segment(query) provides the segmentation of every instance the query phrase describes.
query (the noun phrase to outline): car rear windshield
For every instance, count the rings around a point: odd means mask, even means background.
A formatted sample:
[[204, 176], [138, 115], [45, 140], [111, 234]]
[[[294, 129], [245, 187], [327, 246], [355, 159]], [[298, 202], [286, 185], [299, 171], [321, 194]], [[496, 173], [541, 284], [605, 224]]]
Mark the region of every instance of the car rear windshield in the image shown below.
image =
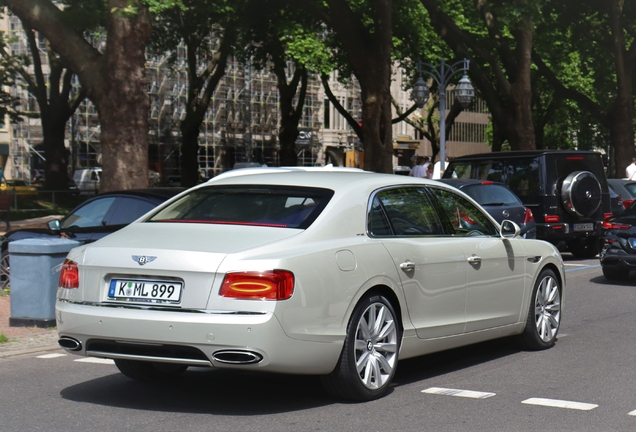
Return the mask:
[[467, 194], [481, 205], [488, 206], [501, 206], [522, 205], [520, 201], [510, 190], [503, 186], [494, 184], [477, 184], [464, 187], [461, 190]]
[[152, 216], [147, 222], [174, 222], [220, 224], [245, 225], [304, 229], [312, 223], [324, 208], [333, 195], [333, 190], [314, 188], [249, 185], [250, 186], [211, 186], [194, 190]]

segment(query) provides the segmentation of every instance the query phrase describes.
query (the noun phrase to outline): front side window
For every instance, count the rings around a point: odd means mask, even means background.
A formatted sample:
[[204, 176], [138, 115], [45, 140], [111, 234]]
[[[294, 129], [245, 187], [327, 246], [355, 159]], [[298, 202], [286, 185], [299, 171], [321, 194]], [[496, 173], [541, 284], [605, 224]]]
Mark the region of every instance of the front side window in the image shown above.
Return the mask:
[[443, 229], [436, 212], [428, 196], [423, 188], [413, 187], [404, 187], [379, 191], [375, 196], [370, 209], [368, 218], [369, 228], [369, 233], [374, 236], [415, 236], [438, 235], [443, 234]]
[[463, 197], [449, 191], [437, 188], [431, 188], [432, 192], [439, 202], [445, 213], [445, 215], [449, 221], [455, 236], [463, 236], [484, 235], [491, 236], [498, 235], [498, 230], [488, 217], [470, 202]]
[[176, 222], [265, 226], [287, 228], [307, 228], [324, 209], [334, 192], [328, 189], [278, 186], [248, 185], [250, 186], [212, 186], [194, 190], [152, 216], [147, 222]]

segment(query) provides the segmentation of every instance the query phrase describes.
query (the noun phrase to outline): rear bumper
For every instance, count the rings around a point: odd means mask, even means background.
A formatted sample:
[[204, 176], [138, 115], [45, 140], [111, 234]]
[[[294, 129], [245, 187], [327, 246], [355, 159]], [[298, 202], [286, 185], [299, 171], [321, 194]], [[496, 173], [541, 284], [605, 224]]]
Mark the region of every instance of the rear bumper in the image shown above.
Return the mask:
[[[326, 374], [332, 371], [338, 360], [343, 343], [312, 342], [288, 338], [274, 313], [198, 313], [157, 310], [130, 309], [81, 304], [57, 300], [56, 314], [59, 337], [76, 339], [81, 344], [79, 349], [66, 351], [73, 354], [106, 358], [157, 361], [223, 368], [259, 370], [273, 372], [299, 374]], [[247, 364], [231, 364], [217, 361], [219, 352], [231, 352], [256, 354], [261, 360]]]
[[600, 254], [600, 262], [603, 267], [609, 267], [628, 270], [636, 270], [636, 254], [629, 254], [621, 248], [613, 247], [611, 248], [604, 248]]
[[574, 224], [566, 223], [537, 223], [537, 238], [548, 241], [554, 244], [563, 241], [593, 237], [600, 237], [602, 230], [602, 222], [593, 222], [594, 224], [593, 230], [589, 231], [574, 231]]

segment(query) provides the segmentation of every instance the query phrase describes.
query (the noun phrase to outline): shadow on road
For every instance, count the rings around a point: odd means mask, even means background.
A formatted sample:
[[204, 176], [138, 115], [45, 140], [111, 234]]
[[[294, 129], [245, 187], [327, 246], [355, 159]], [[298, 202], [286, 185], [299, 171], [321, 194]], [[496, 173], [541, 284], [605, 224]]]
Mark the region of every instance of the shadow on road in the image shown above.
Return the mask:
[[[188, 369], [180, 378], [154, 383], [145, 383], [131, 380], [119, 373], [88, 381], [63, 389], [60, 394], [65, 400], [138, 410], [169, 412], [248, 416], [290, 412], [314, 408], [342, 402], [332, 398], [322, 388], [319, 377], [284, 375], [195, 368]], [[502, 339], [407, 360], [400, 361], [393, 387], [408, 385], [440, 375], [471, 367], [519, 352], [510, 339]]]

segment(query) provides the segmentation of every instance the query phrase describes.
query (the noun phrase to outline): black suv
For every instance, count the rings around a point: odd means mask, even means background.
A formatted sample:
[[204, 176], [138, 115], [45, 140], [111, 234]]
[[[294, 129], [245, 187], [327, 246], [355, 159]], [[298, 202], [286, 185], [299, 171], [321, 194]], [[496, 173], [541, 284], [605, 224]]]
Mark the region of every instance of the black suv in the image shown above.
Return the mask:
[[593, 258], [599, 251], [600, 239], [604, 218], [611, 216], [609, 192], [601, 154], [593, 151], [545, 150], [543, 151], [523, 151], [497, 152], [469, 155], [456, 158], [450, 162], [444, 173], [443, 178], [469, 178], [496, 181], [506, 183], [517, 195], [526, 207], [532, 210], [537, 228], [537, 238], [548, 241], [580, 258]]

